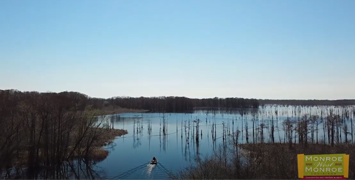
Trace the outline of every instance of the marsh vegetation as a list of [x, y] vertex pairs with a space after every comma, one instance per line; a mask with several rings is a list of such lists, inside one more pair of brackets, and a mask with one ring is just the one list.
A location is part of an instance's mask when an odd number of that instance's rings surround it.
[[[355, 107], [353, 106], [268, 106], [268, 108], [261, 108], [257, 114], [252, 113], [250, 120], [252, 125], [252, 133], [248, 128], [249, 123], [239, 126], [234, 134], [228, 138], [229, 143], [224, 143], [211, 155], [203, 159], [199, 159], [196, 164], [191, 166], [180, 172], [181, 179], [297, 179], [297, 154], [321, 154], [344, 153], [350, 155], [349, 179], [355, 178], [355, 174], [354, 125]], [[230, 135], [223, 127], [222, 137], [226, 132]], [[244, 116], [241, 114], [242, 122]]]
[[[9, 178], [105, 178], [112, 177], [155, 156], [170, 170], [176, 173], [188, 166], [180, 175], [184, 178], [297, 178], [297, 170], [295, 160], [297, 153], [313, 154], [338, 152], [350, 154], [350, 177], [354, 177], [353, 157], [355, 105], [340, 105], [335, 100], [329, 105], [283, 105], [261, 104], [252, 99], [225, 98], [197, 99], [190, 99], [182, 97], [138, 98], [130, 98], [122, 97], [106, 99], [92, 98], [76, 92], [48, 93], [7, 91], [0, 91], [0, 166], [1, 174]], [[157, 176], [154, 168], [150, 174], [156, 178], [168, 178], [164, 175]], [[271, 158], [273, 153], [278, 153], [278, 158]], [[117, 159], [127, 162], [123, 165], [118, 163]], [[137, 174], [132, 178], [147, 178]]]

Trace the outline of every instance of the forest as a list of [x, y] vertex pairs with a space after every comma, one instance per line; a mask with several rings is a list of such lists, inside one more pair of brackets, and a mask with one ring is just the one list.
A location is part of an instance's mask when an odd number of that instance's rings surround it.
[[100, 149], [106, 142], [115, 137], [127, 133], [127, 131], [101, 128], [96, 116], [99, 112], [88, 105], [88, 97], [79, 93], [72, 92], [52, 93], [24, 92], [10, 90], [0, 91], [0, 132], [0, 172], [5, 169], [7, 170], [13, 167], [21, 167], [26, 166], [27, 170], [25, 176], [18, 177], [37, 178], [67, 178], [68, 171], [74, 172], [74, 177], [79, 178], [80, 172], [75, 170], [74, 161], [79, 162], [78, 158], [83, 160], [87, 163], [97, 161], [106, 157], [108, 152]]
[[228, 109], [233, 108], [258, 108], [259, 105], [258, 100], [254, 99], [232, 98], [220, 98], [214, 97], [216, 98], [195, 99], [183, 97], [151, 97], [153, 98], [145, 97], [134, 98], [132, 97], [117, 97], [115, 98], [111, 98], [110, 100], [114, 105], [125, 108], [142, 109], [149, 110], [149, 112], [167, 112], [165, 113], [174, 112], [192, 112], [198, 108], [224, 108]]

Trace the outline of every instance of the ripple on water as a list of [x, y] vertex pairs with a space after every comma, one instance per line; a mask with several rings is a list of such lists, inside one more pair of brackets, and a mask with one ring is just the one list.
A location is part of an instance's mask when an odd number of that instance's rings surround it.
[[123, 178], [125, 179], [169, 179], [169, 177], [161, 168], [156, 165], [152, 165], [148, 164], [147, 166], [133, 173], [126, 177]]

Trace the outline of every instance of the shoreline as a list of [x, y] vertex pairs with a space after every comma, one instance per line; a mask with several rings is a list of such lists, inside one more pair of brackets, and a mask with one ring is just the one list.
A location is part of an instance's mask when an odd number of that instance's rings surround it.
[[[109, 145], [114, 142], [115, 139], [127, 134], [128, 134], [128, 131], [123, 129], [114, 129], [98, 128], [98, 133], [98, 137], [92, 145], [92, 146], [89, 150], [88, 158], [93, 161], [100, 162], [106, 159], [109, 154], [109, 151], [105, 149], [105, 146]], [[19, 166], [27, 166], [28, 160], [28, 152], [26, 151], [22, 151], [24, 152], [20, 152], [20, 154], [12, 163], [14, 167]], [[86, 151], [83, 147], [82, 149], [76, 149], [73, 155], [70, 159], [72, 159], [83, 158]], [[73, 149], [72, 145], [71, 145], [67, 147], [69, 152]], [[40, 155], [40, 159], [44, 158], [43, 155]]]
[[[109, 151], [103, 148], [108, 145], [109, 145], [114, 142], [115, 139], [127, 134], [128, 134], [128, 131], [123, 129], [107, 129], [101, 128], [100, 131], [100, 136], [101, 136], [93, 145], [89, 158], [95, 161], [99, 161], [98, 162], [105, 160], [109, 154]], [[74, 158], [78, 158], [80, 157], [76, 157]]]
[[100, 109], [98, 114], [96, 115], [98, 116], [102, 116], [118, 114], [129, 113], [144, 113], [149, 112], [149, 110], [139, 109], [130, 109], [124, 108], [112, 107], [108, 107], [106, 108]]

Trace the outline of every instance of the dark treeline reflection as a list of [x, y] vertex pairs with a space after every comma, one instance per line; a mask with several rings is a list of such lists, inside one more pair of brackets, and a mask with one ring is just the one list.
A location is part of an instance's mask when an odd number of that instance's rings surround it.
[[258, 100], [254, 99], [232, 98], [217, 98], [198, 99], [194, 99], [183, 97], [141, 97], [137, 98], [129, 97], [118, 97], [110, 99], [113, 104], [124, 108], [141, 109], [149, 110], [151, 112], [193, 112], [195, 108], [258, 108], [259, 105]]
[[[75, 169], [74, 165], [79, 163], [78, 158], [85, 159], [87, 162], [96, 160], [97, 161], [104, 159], [107, 154], [101, 153], [101, 157], [97, 157], [98, 152], [103, 152], [97, 148], [102, 146], [101, 140], [105, 138], [105, 132], [111, 132], [111, 130], [101, 128], [96, 116], [98, 112], [92, 109], [88, 104], [88, 97], [79, 93], [67, 92], [55, 93], [22, 92], [11, 90], [0, 91], [0, 170], [8, 176], [12, 174], [8, 171], [13, 168], [18, 171], [22, 178], [63, 178], [63, 172], [69, 172], [68, 168]], [[77, 176], [74, 171], [74, 177]]]
[[[30, 170], [29, 168], [13, 167], [2, 170], [0, 172], [5, 178], [12, 179], [20, 179], [24, 178], [37, 179], [74, 179], [72, 178], [79, 179], [103, 179], [107, 178], [105, 174], [105, 170], [97, 166], [95, 161], [88, 159], [83, 158], [79, 158], [73, 161], [68, 161], [61, 163], [61, 165], [51, 170], [43, 168], [34, 170]], [[31, 174], [31, 176], [28, 175]]]

